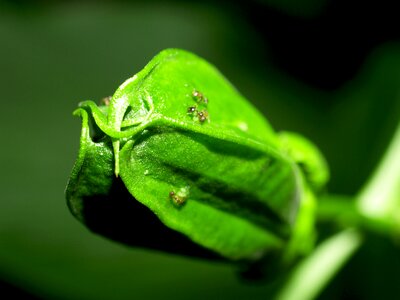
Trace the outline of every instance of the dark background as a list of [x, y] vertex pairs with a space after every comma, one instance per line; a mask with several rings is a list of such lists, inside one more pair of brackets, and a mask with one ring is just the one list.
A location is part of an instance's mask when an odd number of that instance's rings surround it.
[[[276, 129], [300, 132], [315, 142], [327, 157], [332, 173], [329, 189], [332, 193], [353, 195], [360, 189], [383, 153], [400, 118], [400, 32], [395, 1], [260, 0], [256, 1], [72, 1], [0, 1], [0, 132], [1, 136], [0, 261], [0, 293], [7, 291], [31, 297], [66, 299], [265, 299], [275, 286], [240, 282], [233, 266], [123, 246], [91, 233], [71, 216], [65, 204], [64, 189], [78, 150], [80, 121], [70, 115], [78, 102], [85, 99], [98, 100], [113, 93], [120, 83], [138, 71], [163, 48], [176, 47], [192, 51], [216, 65], [242, 93], [262, 111]], [[372, 237], [320, 298], [380, 299], [399, 293], [398, 271], [400, 267], [399, 250], [391, 242]]]

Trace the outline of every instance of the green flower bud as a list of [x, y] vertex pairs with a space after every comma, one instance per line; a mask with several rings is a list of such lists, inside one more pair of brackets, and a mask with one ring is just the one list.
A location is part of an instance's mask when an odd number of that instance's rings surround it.
[[[182, 248], [195, 252], [200, 249], [227, 259], [237, 261], [253, 261], [264, 257], [267, 253], [281, 251], [288, 243], [294, 230], [301, 200], [310, 190], [305, 188], [309, 177], [319, 189], [328, 178], [311, 174], [305, 176], [295, 162], [311, 161], [311, 173], [322, 171], [312, 169], [322, 166], [313, 160], [315, 155], [299, 159], [301, 151], [289, 151], [288, 143], [276, 134], [262, 115], [211, 65], [199, 57], [182, 50], [170, 49], [160, 53], [139, 73], [126, 81], [104, 105], [98, 106], [93, 101], [83, 101], [75, 113], [83, 118], [80, 152], [69, 182], [66, 193], [69, 206], [74, 215], [89, 226], [96, 231], [128, 244], [165, 249], [176, 252], [185, 252]], [[111, 210], [112, 203], [119, 203], [124, 199], [124, 210]], [[139, 221], [120, 224], [123, 217]], [[102, 203], [106, 206], [96, 214], [94, 208]], [[160, 231], [172, 238], [163, 241]], [[143, 212], [146, 218], [137, 215], [138, 211]], [[121, 217], [110, 218], [112, 213]]]

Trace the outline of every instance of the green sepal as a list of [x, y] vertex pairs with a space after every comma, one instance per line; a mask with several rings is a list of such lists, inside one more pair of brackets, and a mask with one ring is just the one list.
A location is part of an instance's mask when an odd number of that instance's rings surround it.
[[82, 125], [80, 141], [80, 147], [78, 157], [75, 163], [68, 182], [66, 190], [66, 195], [67, 203], [73, 215], [81, 221], [85, 223], [85, 204], [84, 200], [86, 197], [99, 196], [104, 196], [108, 195], [114, 178], [113, 167], [114, 159], [110, 139], [105, 137], [101, 140], [97, 142], [93, 141], [90, 135], [89, 117], [87, 112], [83, 109], [78, 109], [74, 111], [74, 115], [82, 117]]
[[[139, 201], [151, 209], [165, 225], [186, 235], [199, 244], [233, 260], [261, 258], [266, 252], [280, 248], [290, 236], [291, 225], [295, 220], [299, 195], [297, 178], [295, 166], [275, 153], [270, 153], [239, 144], [216, 139], [211, 136], [168, 129], [164, 131], [150, 130], [135, 142], [128, 142], [121, 151], [121, 177], [131, 194]], [[171, 191], [182, 196], [186, 201], [178, 206], [170, 196]]]

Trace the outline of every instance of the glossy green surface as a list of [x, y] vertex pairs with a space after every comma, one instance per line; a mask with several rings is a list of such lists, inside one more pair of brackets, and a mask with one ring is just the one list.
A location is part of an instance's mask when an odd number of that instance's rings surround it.
[[[107, 105], [97, 106], [93, 101], [83, 101], [75, 114], [84, 118], [80, 153], [67, 189], [67, 197], [72, 213], [85, 222], [83, 198], [92, 195], [106, 195], [113, 182], [112, 165], [116, 176], [120, 176], [126, 188], [135, 199], [147, 207], [169, 228], [181, 233], [195, 243], [229, 260], [257, 260], [267, 253], [281, 249], [291, 237], [293, 227], [304, 227], [296, 223], [299, 202], [305, 195], [306, 184], [296, 163], [299, 155], [305, 150], [303, 162], [310, 161], [313, 168], [309, 173], [327, 172], [323, 164], [313, 165], [322, 158], [302, 145], [307, 142], [299, 139], [293, 146], [298, 151], [289, 151], [258, 111], [251, 106], [213, 66], [195, 55], [179, 49], [169, 49], [161, 52], [140, 72], [128, 80], [119, 87]], [[89, 118], [93, 121], [94, 137], [100, 142], [93, 142], [89, 133]], [[296, 233], [305, 230], [304, 240], [309, 240], [307, 236], [313, 227], [312, 223]], [[318, 182], [321, 186], [327, 182], [327, 175]], [[309, 213], [305, 220], [314, 220]]]

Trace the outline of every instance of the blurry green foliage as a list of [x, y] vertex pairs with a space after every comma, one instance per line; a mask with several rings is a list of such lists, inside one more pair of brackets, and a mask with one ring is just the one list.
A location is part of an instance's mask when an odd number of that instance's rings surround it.
[[322, 11], [325, 7], [328, 1], [326, 0], [305, 0], [301, 1], [291, 0], [256, 0], [256, 1], [274, 8], [286, 14], [291, 15], [303, 17], [311, 17], [316, 15]]

